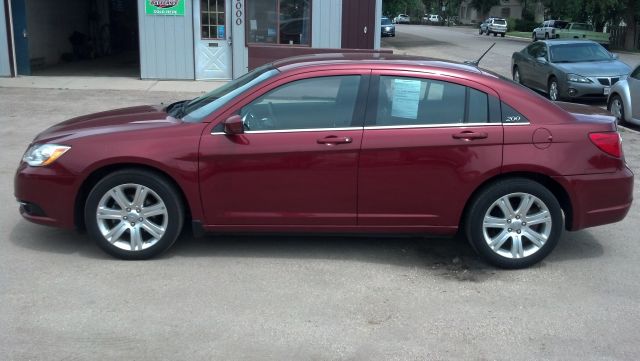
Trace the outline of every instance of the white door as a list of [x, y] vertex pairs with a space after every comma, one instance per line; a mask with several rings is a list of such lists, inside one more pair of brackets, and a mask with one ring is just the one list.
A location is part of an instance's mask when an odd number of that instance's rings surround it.
[[195, 58], [196, 80], [232, 79], [232, 44], [230, 12], [231, 8], [230, 0], [194, 0], [195, 54]]

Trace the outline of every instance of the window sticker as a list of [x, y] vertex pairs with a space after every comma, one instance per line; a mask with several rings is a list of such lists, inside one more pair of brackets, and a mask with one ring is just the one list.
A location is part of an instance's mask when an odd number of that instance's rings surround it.
[[391, 115], [395, 117], [413, 119], [417, 119], [421, 87], [421, 81], [417, 80], [399, 79], [394, 79], [392, 94], [393, 92]]

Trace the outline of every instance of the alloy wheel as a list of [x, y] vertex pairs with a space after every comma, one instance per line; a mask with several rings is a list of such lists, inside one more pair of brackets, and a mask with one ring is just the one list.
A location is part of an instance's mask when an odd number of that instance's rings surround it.
[[525, 258], [537, 252], [545, 245], [551, 233], [552, 225], [552, 216], [547, 206], [540, 198], [528, 193], [512, 193], [504, 196], [495, 201], [488, 209], [483, 220], [483, 232], [484, 240], [493, 252], [503, 257], [511, 259]]
[[558, 85], [556, 81], [554, 80], [550, 82], [549, 89], [549, 98], [554, 101], [557, 101], [558, 99]]

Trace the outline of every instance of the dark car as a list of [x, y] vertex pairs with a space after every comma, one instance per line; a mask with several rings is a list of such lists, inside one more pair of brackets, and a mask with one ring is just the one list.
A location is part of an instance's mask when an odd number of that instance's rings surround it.
[[564, 229], [577, 230], [623, 220], [632, 203], [633, 174], [626, 165], [614, 118], [599, 108], [561, 103], [555, 105], [532, 91], [472, 66], [427, 59], [378, 54], [323, 54], [281, 60], [259, 68], [199, 98], [162, 106], [139, 106], [82, 116], [60, 123], [38, 134], [29, 146], [15, 176], [15, 193], [23, 217], [36, 223], [68, 228], [84, 228], [104, 251], [124, 259], [143, 259], [158, 255], [173, 244], [186, 222], [197, 231], [217, 232], [406, 233], [448, 236], [463, 233], [482, 257], [496, 266], [511, 268], [525, 267], [543, 259], [555, 247]]
[[547, 93], [551, 100], [596, 99], [606, 99], [610, 92], [611, 86], [628, 75], [630, 68], [598, 43], [587, 40], [546, 40], [534, 42], [518, 52], [512, 54], [512, 68], [513, 80], [526, 86]]
[[391, 37], [395, 37], [395, 26], [390, 19], [386, 17], [382, 17], [381, 20], [381, 36], [384, 37], [389, 36]]

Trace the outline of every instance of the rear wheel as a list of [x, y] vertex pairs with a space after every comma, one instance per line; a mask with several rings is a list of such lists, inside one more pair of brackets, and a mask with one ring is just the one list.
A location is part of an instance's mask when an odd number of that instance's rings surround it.
[[519, 84], [522, 84], [522, 82], [518, 66], [514, 66], [513, 75], [513, 81]]
[[490, 264], [503, 268], [524, 268], [539, 262], [549, 254], [557, 244], [563, 228], [562, 210], [556, 198], [547, 188], [536, 182], [521, 178], [512, 178], [497, 182], [487, 187], [473, 200], [468, 213], [465, 230], [468, 239], [478, 253]]
[[506, 34], [505, 33], [501, 33], [501, 37], [503, 37], [504, 38]]
[[616, 118], [619, 124], [625, 121], [624, 114], [624, 106], [623, 102], [621, 98], [618, 94], [614, 94], [611, 98], [608, 105], [608, 109]]
[[98, 182], [91, 191], [86, 202], [84, 212], [88, 233], [104, 251], [118, 258], [125, 259], [146, 259], [156, 256], [168, 249], [176, 240], [182, 228], [184, 220], [184, 212], [181, 198], [171, 183], [160, 175], [153, 172], [135, 169], [128, 169], [111, 173]]

